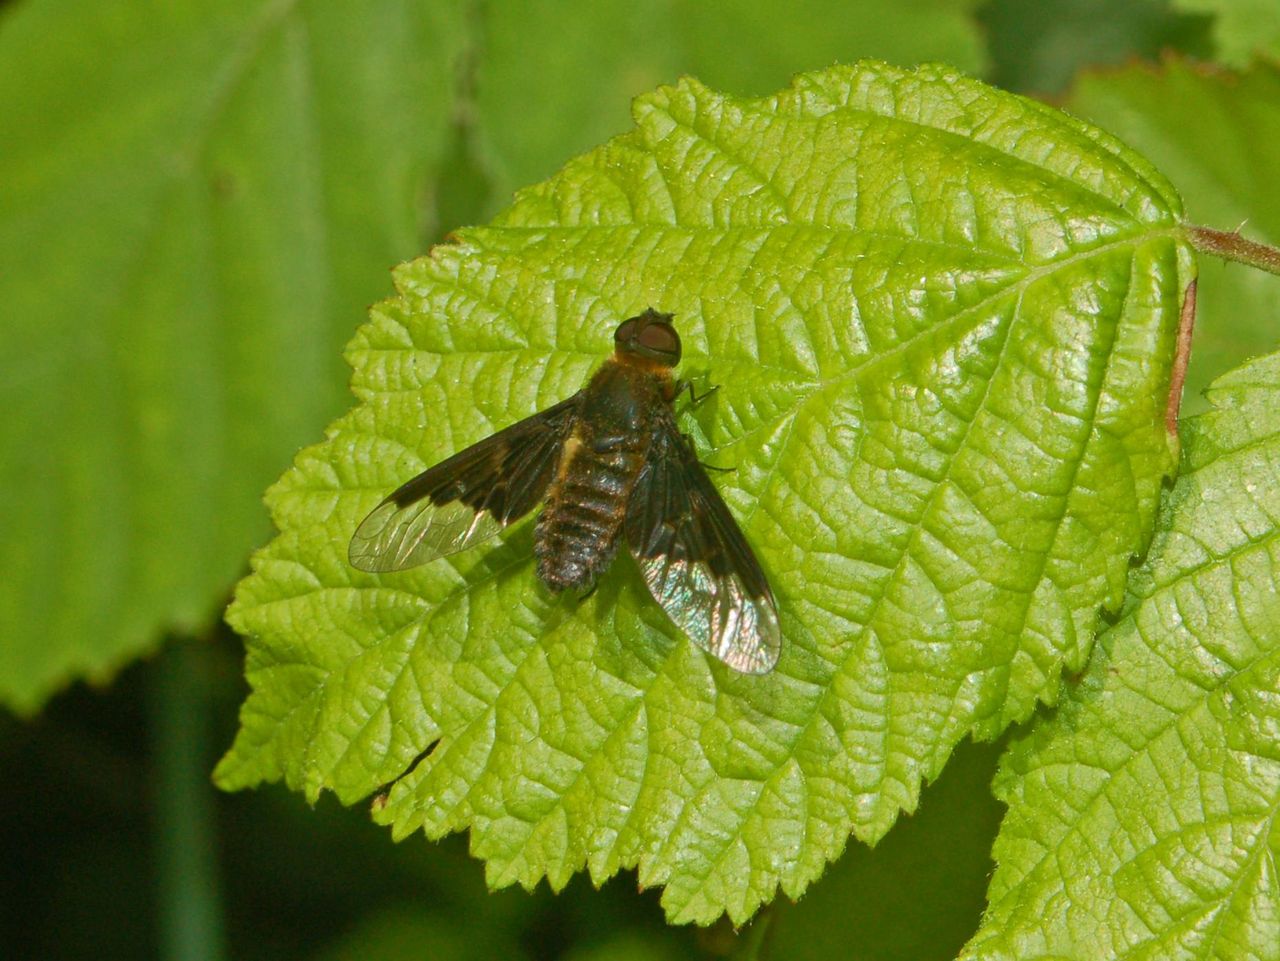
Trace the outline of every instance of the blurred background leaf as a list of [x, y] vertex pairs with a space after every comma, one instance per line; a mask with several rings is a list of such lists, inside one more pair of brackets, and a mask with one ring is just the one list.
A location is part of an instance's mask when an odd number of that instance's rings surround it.
[[987, 30], [992, 66], [988, 79], [999, 86], [1042, 97], [1061, 95], [1079, 70], [1100, 65], [1117, 65], [1137, 57], [1153, 59], [1167, 51], [1177, 50], [1197, 56], [1209, 56], [1212, 48], [1209, 36], [1212, 19], [1171, 9], [1167, 0], [1057, 0], [991, 0], [978, 14]]
[[907, 66], [936, 59], [977, 74], [986, 59], [977, 27], [970, 14], [982, 0], [945, 0], [892, 4], [879, 0], [812, 0], [789, 7], [784, 17], [770, 0], [731, 0], [712, 4], [695, 0], [580, 0], [551, 4], [528, 0], [483, 4], [477, 26], [480, 45], [474, 65], [474, 123], [477, 130], [479, 161], [493, 178], [483, 219], [507, 204], [514, 189], [548, 178], [569, 158], [631, 128], [630, 99], [660, 84], [690, 73], [714, 89], [738, 95], [764, 96], [786, 86], [793, 73], [868, 56]]
[[1225, 63], [1240, 67], [1248, 66], [1257, 56], [1280, 57], [1280, 5], [1270, 0], [1173, 0], [1173, 8], [1192, 14], [1205, 15], [1213, 24], [1212, 32], [1218, 59]]
[[[465, 917], [449, 917], [431, 908], [406, 904], [374, 911], [362, 918], [336, 941], [318, 952], [316, 961], [399, 961], [404, 958], [449, 959], [456, 961], [488, 961], [495, 958], [523, 961], [528, 957], [515, 940], [514, 932], [490, 926], [474, 926], [466, 923]], [[645, 961], [646, 955], [637, 955], [637, 961]]]
[[2, 382], [0, 564], [7, 573], [0, 594], [0, 701], [28, 713], [72, 676], [104, 678], [171, 628], [190, 633], [213, 621], [247, 552], [269, 530], [259, 495], [292, 452], [346, 405], [341, 347], [366, 304], [388, 291], [387, 267], [421, 249], [426, 237], [425, 193], [448, 136], [454, 53], [463, 36], [458, 4], [352, 1], [315, 5], [247, 2], [102, 4], [52, 0], [17, 5], [0, 28], [0, 300], [6, 311]]

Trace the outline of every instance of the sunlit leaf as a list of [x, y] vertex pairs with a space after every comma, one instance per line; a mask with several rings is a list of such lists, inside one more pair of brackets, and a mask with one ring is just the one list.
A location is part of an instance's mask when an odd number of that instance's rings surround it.
[[1037, 726], [1008, 752], [996, 789], [1010, 808], [996, 844], [998, 868], [991, 885], [988, 917], [966, 956], [981, 959], [1092, 958], [1280, 958], [1280, 820], [1280, 554], [1280, 355], [1274, 354], [1221, 377], [1209, 394], [1213, 409], [1188, 425], [1183, 471], [1162, 512], [1155, 541], [1120, 620], [1102, 636], [1088, 671], [1054, 718]]
[[[636, 864], [642, 885], [660, 885], [672, 920], [745, 919], [778, 888], [797, 896], [849, 839], [878, 840], [968, 733], [988, 738], [1056, 695], [1061, 671], [1084, 666], [1100, 606], [1120, 603], [1131, 556], [1142, 548], [1172, 453], [1162, 422], [1179, 304], [1192, 272], [1174, 193], [1146, 162], [1091, 126], [936, 67], [910, 71], [869, 63], [804, 76], [775, 99], [736, 101], [688, 80], [639, 101], [636, 130], [577, 160], [498, 218], [398, 271], [399, 298], [380, 305], [348, 349], [360, 405], [300, 458], [268, 496], [281, 535], [256, 557], [229, 616], [249, 640], [249, 696], [238, 738], [217, 773], [228, 789], [280, 778], [313, 798], [327, 788], [352, 803], [398, 778], [376, 815], [399, 835], [469, 829], [492, 884], [562, 884], [584, 867], [597, 882]], [[682, 372], [723, 385], [686, 423], [713, 462], [735, 468], [716, 480], [773, 580], [785, 640], [779, 668], [765, 677], [738, 676], [691, 646], [652, 602], [630, 561], [620, 560], [588, 599], [551, 595], [533, 578], [530, 529], [412, 571], [370, 577], [348, 567], [345, 553], [353, 528], [385, 493], [432, 461], [578, 389], [609, 348], [616, 323], [650, 305], [675, 314], [686, 345]]]

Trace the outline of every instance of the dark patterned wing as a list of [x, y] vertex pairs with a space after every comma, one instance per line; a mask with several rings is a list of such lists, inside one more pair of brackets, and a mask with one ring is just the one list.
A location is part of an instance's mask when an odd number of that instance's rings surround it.
[[576, 421], [581, 394], [576, 395], [496, 433], [424, 471], [391, 494], [362, 521], [349, 544], [349, 562], [358, 569], [376, 573], [403, 570], [464, 549], [496, 534], [500, 529], [523, 516], [542, 500], [555, 474], [564, 443]]
[[781, 645], [779, 625], [771, 590], [748, 542], [698, 460], [695, 451], [670, 418], [663, 418], [627, 506], [626, 533], [630, 550], [639, 565], [651, 593], [668, 615], [696, 644], [737, 671], [756, 674], [768, 672], [777, 662]]

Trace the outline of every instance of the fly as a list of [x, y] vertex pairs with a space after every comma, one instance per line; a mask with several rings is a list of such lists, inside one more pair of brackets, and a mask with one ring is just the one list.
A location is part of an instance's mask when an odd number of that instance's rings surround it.
[[671, 374], [681, 357], [681, 342], [669, 315], [649, 309], [616, 328], [614, 350], [579, 393], [486, 438], [421, 473], [388, 496], [358, 525], [349, 547], [351, 565], [371, 573], [403, 570], [460, 551], [491, 537], [542, 503], [533, 534], [537, 575], [553, 592], [592, 586], [610, 564], [624, 539], [651, 593], [669, 617], [694, 643], [739, 672], [758, 674], [772, 670], [780, 652], [780, 631], [772, 593], [753, 551], [676, 422], [672, 404], [683, 387]]

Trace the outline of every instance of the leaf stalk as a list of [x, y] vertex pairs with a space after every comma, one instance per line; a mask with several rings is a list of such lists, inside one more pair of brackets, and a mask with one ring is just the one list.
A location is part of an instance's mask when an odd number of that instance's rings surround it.
[[1184, 228], [1188, 242], [1198, 251], [1242, 263], [1280, 276], [1280, 249], [1246, 239], [1237, 231], [1221, 231], [1206, 227], [1186, 224]]

